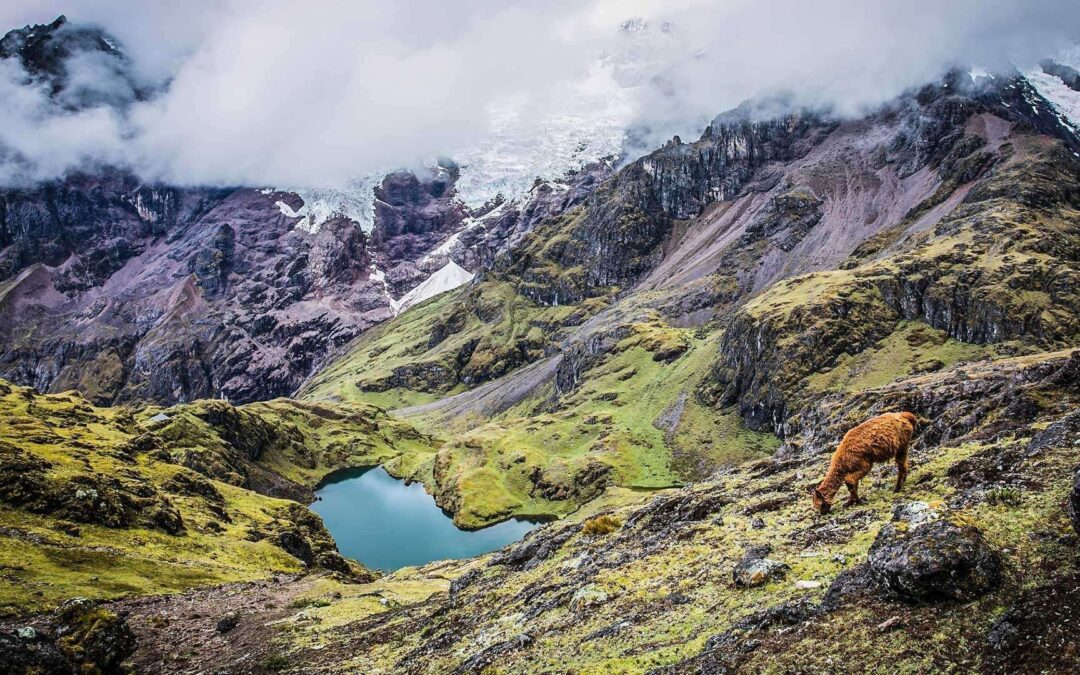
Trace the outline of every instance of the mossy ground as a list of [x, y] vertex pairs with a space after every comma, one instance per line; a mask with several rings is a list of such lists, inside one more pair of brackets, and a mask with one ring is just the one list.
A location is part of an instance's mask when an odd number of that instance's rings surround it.
[[[278, 572], [300, 572], [305, 564], [273, 543], [276, 532], [291, 531], [314, 537], [309, 543], [334, 550], [332, 541], [315, 516], [292, 501], [261, 495], [244, 485], [248, 468], [299, 486], [312, 486], [333, 469], [398, 461], [403, 470], [432, 450], [431, 439], [369, 405], [310, 404], [281, 400], [235, 408], [221, 401], [196, 402], [167, 409], [151, 408], [134, 413], [123, 408], [98, 408], [76, 393], [46, 395], [0, 382], [0, 488], [0, 614], [22, 614], [51, 607], [74, 595], [98, 599], [177, 592], [191, 587], [266, 578]], [[161, 411], [169, 418], [164, 422], [150, 419]], [[243, 455], [258, 448], [256, 458]]]
[[545, 347], [556, 341], [561, 326], [579, 322], [603, 306], [603, 300], [597, 299], [574, 305], [542, 306], [517, 293], [511, 284], [490, 279], [438, 296], [367, 332], [351, 345], [346, 354], [307, 383], [298, 394], [300, 399], [360, 401], [391, 408], [422, 404], [475, 386], [542, 357]]
[[945, 332], [916, 321], [901, 321], [890, 335], [871, 347], [854, 355], [843, 354], [834, 366], [828, 370], [810, 375], [805, 381], [806, 386], [816, 394], [840, 392], [855, 392], [874, 388], [921, 373], [938, 371], [960, 363], [979, 360], [1009, 353], [1019, 347], [1019, 343], [1000, 345], [981, 345], [961, 342], [948, 337]]
[[[221, 479], [243, 479], [229, 475], [228, 456], [244, 450], [258, 451], [258, 457], [250, 461], [258, 466], [301, 486], [312, 487], [334, 470], [392, 463], [405, 473], [412, 473], [418, 464], [430, 460], [438, 441], [419, 432], [409, 423], [393, 418], [376, 405], [359, 403], [305, 402], [288, 399], [278, 399], [235, 407], [217, 401], [201, 401], [165, 409], [153, 407], [139, 411], [138, 418], [159, 438], [165, 442], [171, 454], [180, 462], [213, 466], [223, 464]], [[165, 422], [153, 423], [150, 418], [161, 412], [170, 418]]]
[[[625, 336], [580, 376], [580, 386], [559, 395], [550, 382], [519, 403], [489, 419], [463, 414], [448, 422], [410, 416], [409, 422], [446, 440], [431, 463], [405, 459], [416, 456], [406, 452], [400, 461], [409, 465], [388, 465], [393, 474], [423, 481], [442, 507], [452, 511], [459, 526], [477, 527], [512, 516], [565, 516], [596, 496], [607, 485], [651, 489], [673, 486], [711, 473], [716, 467], [768, 454], [779, 444], [775, 437], [746, 430], [733, 411], [716, 415], [692, 395], [716, 351], [718, 334], [669, 326], [656, 312], [635, 310], [630, 317], [610, 327], [609, 333]], [[400, 388], [370, 395], [347, 382], [357, 372], [342, 364], [314, 382], [303, 395], [316, 402], [320, 396], [358, 401], [412, 398], [412, 392]], [[424, 305], [418, 318], [399, 316], [403, 330], [420, 323], [434, 305]], [[561, 314], [574, 310], [558, 308]]]
[[[186, 531], [175, 535], [144, 526], [116, 527], [59, 519], [52, 513], [37, 514], [0, 503], [0, 614], [22, 614], [49, 608], [74, 595], [99, 599], [138, 594], [173, 592], [200, 585], [266, 577], [276, 571], [294, 572], [302, 569], [301, 562], [267, 541], [248, 540], [248, 531], [269, 528], [286, 502], [215, 481], [214, 486], [224, 500], [220, 508], [212, 508], [203, 497], [171, 493], [164, 487], [176, 474], [192, 472], [141, 453], [129, 454], [124, 445], [145, 431], [125, 409], [95, 407], [76, 393], [42, 396], [27, 389], [0, 384], [4, 393], [0, 398], [0, 440], [50, 464], [46, 480], [77, 489], [64, 481], [84, 477], [121, 476], [136, 488], [159, 492], [173, 504], [183, 519]], [[17, 477], [4, 477], [10, 485]]]

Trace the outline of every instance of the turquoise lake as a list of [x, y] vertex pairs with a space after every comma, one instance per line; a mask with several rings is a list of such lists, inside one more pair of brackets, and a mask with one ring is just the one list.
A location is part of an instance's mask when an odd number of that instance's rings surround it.
[[457, 528], [419, 483], [409, 485], [391, 476], [381, 466], [340, 472], [328, 479], [315, 493], [319, 498], [309, 507], [321, 516], [343, 555], [356, 559], [368, 567], [384, 571], [391, 571], [407, 566], [419, 565], [435, 560], [470, 557], [493, 551], [519, 539], [539, 524], [522, 520], [509, 520], [480, 530], [468, 531]]

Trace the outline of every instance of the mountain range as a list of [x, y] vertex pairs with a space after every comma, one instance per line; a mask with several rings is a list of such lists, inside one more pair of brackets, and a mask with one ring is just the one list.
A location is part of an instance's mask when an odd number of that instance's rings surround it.
[[[468, 172], [500, 156], [442, 159], [432, 166], [358, 181], [356, 192], [251, 186], [195, 187], [148, 183], [123, 166], [90, 166], [61, 178], [0, 190], [0, 540], [0, 662], [14, 672], [116, 672], [123, 660], [137, 672], [867, 672], [1070, 672], [1080, 658], [1080, 472], [1080, 75], [1069, 62], [1046, 60], [1037, 71], [956, 69], [857, 117], [764, 96], [717, 115], [697, 138], [674, 138], [641, 154], [600, 141], [517, 193], [471, 198], [480, 176]], [[378, 574], [343, 556], [309, 503], [321, 480], [339, 469], [376, 465], [427, 490], [460, 528], [477, 529], [515, 516], [546, 521], [519, 542], [488, 555]], [[894, 496], [882, 469], [866, 479], [866, 502], [815, 515], [807, 493], [846, 430], [876, 414], [906, 410], [920, 416], [908, 488]], [[71, 83], [63, 64], [88, 52], [123, 74], [128, 60], [107, 34], [62, 20], [10, 32], [0, 43], [0, 58], [18, 60], [29, 81], [72, 110], [102, 102]], [[156, 95], [133, 78], [114, 106]]]

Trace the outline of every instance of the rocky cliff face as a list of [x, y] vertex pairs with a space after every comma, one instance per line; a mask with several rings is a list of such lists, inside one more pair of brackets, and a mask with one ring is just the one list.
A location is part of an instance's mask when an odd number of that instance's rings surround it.
[[574, 304], [587, 297], [600, 295], [611, 289], [636, 282], [661, 260], [660, 244], [668, 238], [675, 223], [696, 217], [711, 203], [734, 198], [759, 168], [770, 162], [785, 162], [805, 154], [827, 131], [829, 124], [802, 113], [767, 122], [750, 122], [750, 111], [738, 111], [718, 118], [694, 144], [684, 144], [677, 138], [664, 147], [626, 166], [594, 192], [578, 210], [569, 211], [536, 232], [530, 240], [511, 253], [504, 269], [523, 280], [522, 293], [540, 305]]
[[165, 402], [222, 396], [241, 401], [289, 394], [327, 352], [387, 315], [384, 285], [373, 279], [366, 234], [355, 223], [339, 218], [314, 235], [294, 227], [296, 220], [284, 216], [274, 202], [289, 197], [250, 190], [197, 190], [141, 185], [124, 173], [112, 172], [99, 176], [82, 176], [28, 190], [6, 191], [0, 198], [7, 244], [0, 256], [6, 272], [1, 330], [5, 337], [0, 371], [13, 380], [34, 385], [45, 392], [79, 387], [99, 403], [142, 399]]
[[123, 107], [150, 94], [152, 88], [138, 78], [130, 61], [116, 46], [114, 39], [97, 27], [71, 24], [63, 15], [50, 24], [30, 26], [8, 32], [0, 41], [0, 59], [15, 59], [21, 65], [30, 83], [46, 87], [53, 99], [66, 109], [74, 111], [101, 105]]
[[[894, 241], [869, 240], [842, 265], [845, 269], [799, 277], [772, 287], [734, 314], [726, 329], [719, 360], [706, 390], [718, 392], [721, 404], [737, 404], [748, 424], [784, 433], [786, 416], [818, 393], [804, 383], [807, 376], [831, 370], [842, 356], [858, 355], [893, 333], [901, 320], [917, 320], [942, 331], [947, 337], [969, 344], [1008, 343], [1009, 349], [1062, 347], [1074, 344], [1080, 328], [1075, 319], [1078, 251], [1074, 222], [1078, 205], [1074, 188], [1080, 167], [1070, 150], [1045, 138], [1021, 133], [1004, 142], [982, 136], [988, 126], [968, 126], [964, 127], [981, 135], [959, 135], [936, 169], [942, 182], [928, 202], [912, 210], [898, 227], [906, 229], [907, 239], [899, 239], [900, 231], [884, 235]], [[922, 229], [916, 224], [951, 189], [958, 205], [931, 228]]]

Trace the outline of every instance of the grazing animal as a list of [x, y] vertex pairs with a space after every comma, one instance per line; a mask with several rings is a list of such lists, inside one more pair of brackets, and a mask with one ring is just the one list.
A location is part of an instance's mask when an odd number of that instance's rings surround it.
[[859, 504], [858, 483], [872, 468], [873, 464], [895, 459], [898, 470], [895, 492], [901, 491], [908, 472], [908, 446], [917, 426], [922, 420], [910, 412], [881, 414], [849, 430], [832, 456], [828, 472], [820, 484], [810, 486], [814, 508], [823, 515], [830, 512], [833, 498], [842, 484], [848, 488], [849, 496], [845, 504], [849, 506]]

